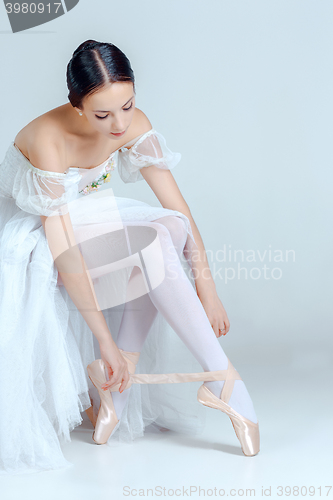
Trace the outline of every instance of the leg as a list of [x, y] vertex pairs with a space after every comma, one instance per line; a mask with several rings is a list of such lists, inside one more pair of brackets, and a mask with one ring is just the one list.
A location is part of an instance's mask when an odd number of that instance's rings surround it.
[[[224, 370], [228, 365], [228, 359], [215, 335], [201, 302], [186, 275], [182, 267], [168, 230], [163, 226], [157, 223], [151, 223], [155, 225], [161, 241], [165, 270], [165, 278], [161, 284], [149, 292], [151, 300], [155, 306], [189, 349], [205, 371]], [[255, 423], [257, 419], [250, 396], [242, 380], [236, 380], [229, 404], [239, 413]], [[204, 382], [210, 390], [218, 397], [220, 397], [224, 381]]]
[[[149, 294], [147, 294], [125, 304], [122, 320], [119, 330], [117, 340], [117, 346], [123, 350], [140, 352], [153, 322], [157, 315], [158, 311], [152, 302]], [[168, 230], [172, 239], [172, 243], [179, 257], [186, 243], [187, 235], [186, 229], [182, 220], [176, 216], [167, 216], [156, 220], [159, 224], [163, 224]], [[134, 279], [137, 274], [141, 272], [138, 267], [134, 267], [130, 276], [130, 280]]]
[[[125, 351], [136, 352], [141, 352], [143, 346], [152, 325], [158, 313], [158, 310], [151, 300], [149, 294], [146, 294], [125, 304], [123, 315], [117, 338], [117, 346]], [[174, 216], [167, 216], [162, 218], [157, 219], [158, 223], [163, 224], [168, 230], [172, 239], [173, 245], [179, 257], [183, 250], [187, 237], [187, 232], [184, 224], [180, 217]], [[114, 406], [118, 419], [119, 419], [127, 401], [131, 387], [123, 391], [123, 393], [115, 392], [112, 395]], [[134, 279], [141, 271], [138, 267], [134, 267], [130, 276], [130, 280]]]
[[[163, 255], [165, 277], [162, 283], [148, 292], [149, 298], [157, 310], [163, 315], [170, 325], [189, 349], [205, 371], [224, 370], [228, 365], [228, 359], [215, 335], [201, 302], [187, 277], [182, 267], [170, 233], [166, 226], [158, 222], [143, 222], [135, 224], [153, 227], [158, 233]], [[228, 403], [239, 413], [255, 423], [257, 419], [250, 396], [242, 380], [236, 380], [233, 392]], [[220, 381], [204, 382], [210, 390], [219, 398], [224, 382]], [[146, 262], [147, 277], [157, 271], [152, 258], [150, 262]], [[136, 336], [137, 324], [133, 323], [133, 327], [130, 331]], [[145, 305], [150, 303], [144, 301]], [[130, 342], [126, 347], [131, 346]]]

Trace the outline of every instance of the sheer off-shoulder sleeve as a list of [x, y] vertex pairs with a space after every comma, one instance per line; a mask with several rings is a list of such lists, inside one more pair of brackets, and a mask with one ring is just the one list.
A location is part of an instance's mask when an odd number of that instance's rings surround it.
[[75, 170], [70, 169], [65, 173], [50, 172], [39, 169], [29, 163], [27, 164], [22, 164], [16, 171], [12, 186], [12, 195], [15, 200], [17, 206], [26, 212], [41, 216], [46, 216], [65, 215], [69, 210], [68, 203], [77, 198], [79, 180], [81, 179], [81, 175]]
[[178, 164], [181, 158], [181, 154], [172, 151], [167, 147], [165, 137], [154, 129], [152, 129], [140, 137], [131, 148], [120, 148], [118, 158], [118, 169], [121, 179], [126, 183], [135, 182], [144, 179], [140, 171], [141, 168], [147, 167], [153, 165], [162, 169], [172, 169]]

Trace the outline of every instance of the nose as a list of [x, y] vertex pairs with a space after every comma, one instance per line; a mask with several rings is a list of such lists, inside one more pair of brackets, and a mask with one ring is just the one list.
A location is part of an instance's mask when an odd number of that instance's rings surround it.
[[114, 133], [120, 133], [124, 131], [125, 129], [125, 125], [122, 120], [118, 119], [113, 124], [111, 132]]

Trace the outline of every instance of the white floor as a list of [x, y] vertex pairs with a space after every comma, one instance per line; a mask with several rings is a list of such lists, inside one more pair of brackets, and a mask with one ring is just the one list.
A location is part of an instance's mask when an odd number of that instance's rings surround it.
[[[178, 435], [172, 432], [147, 433], [132, 444], [97, 445], [91, 440], [92, 426], [84, 413], [84, 423], [72, 432], [72, 442], [63, 447], [64, 454], [74, 465], [66, 470], [0, 478], [0, 500], [35, 500], [118, 499], [130, 497], [151, 498], [182, 496], [197, 499], [207, 497], [219, 498], [223, 496], [244, 497], [258, 497], [267, 496], [271, 487], [271, 498], [299, 497], [306, 498], [333, 498], [333, 489], [327, 494], [327, 486], [333, 485], [332, 462], [333, 427], [332, 412], [332, 366], [328, 361], [330, 357], [323, 354], [322, 358], [315, 357], [310, 367], [306, 358], [286, 365], [256, 367], [256, 371], [244, 367], [242, 373], [252, 396], [259, 420], [261, 439], [261, 451], [256, 457], [244, 457], [229, 418], [224, 413], [205, 407], [207, 419], [204, 433], [193, 437]], [[304, 489], [297, 494], [296, 488], [289, 496], [288, 487], [298, 487]], [[259, 373], [264, 373], [261, 382], [257, 383]], [[278, 487], [286, 488], [282, 496]], [[262, 488], [266, 489], [266, 495], [262, 495]], [[252, 494], [245, 489], [253, 489]], [[202, 490], [199, 496], [199, 486]]]

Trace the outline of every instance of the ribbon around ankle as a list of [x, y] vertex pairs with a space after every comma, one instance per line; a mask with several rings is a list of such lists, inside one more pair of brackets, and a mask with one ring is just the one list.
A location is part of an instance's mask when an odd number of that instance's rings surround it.
[[[196, 381], [216, 381], [221, 380], [225, 381], [222, 391], [223, 396], [223, 400], [228, 401], [232, 392], [235, 380], [242, 380], [240, 375], [230, 361], [228, 359], [228, 368], [223, 370], [189, 373], [176, 373], [154, 374], [135, 374], [136, 364], [128, 359], [127, 358], [129, 370], [129, 380], [125, 389], [129, 388], [133, 383], [138, 384], [155, 384], [178, 383], [182, 383]], [[103, 372], [103, 379], [100, 384], [106, 382], [105, 375], [105, 367], [102, 359], [97, 359], [88, 366], [88, 373], [95, 370], [100, 377]], [[121, 384], [119, 383], [111, 387], [109, 391], [114, 392], [118, 391]], [[121, 352], [124, 356], [125, 351]], [[134, 353], [138, 355], [140, 353]], [[97, 376], [95, 372], [95, 378]]]
[[[177, 373], [155, 374], [130, 374], [130, 383], [143, 384], [155, 384], [176, 383], [180, 383], [196, 381], [207, 381], [226, 380], [228, 370], [226, 368], [225, 370], [209, 371], [205, 372], [191, 373]], [[235, 379], [241, 380], [240, 376], [237, 371], [236, 373], [234, 373]]]

